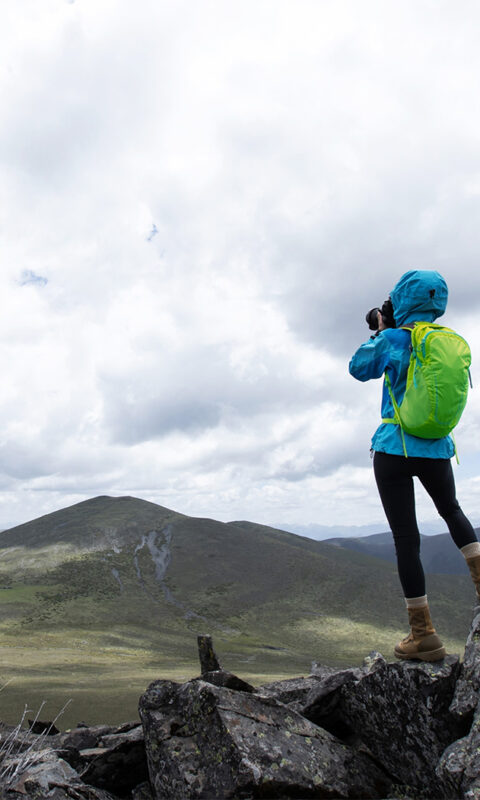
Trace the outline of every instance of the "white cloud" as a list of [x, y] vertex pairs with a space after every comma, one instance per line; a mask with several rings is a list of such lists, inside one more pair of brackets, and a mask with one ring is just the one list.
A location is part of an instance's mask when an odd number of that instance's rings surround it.
[[[280, 523], [365, 523], [382, 518], [368, 459], [370, 438], [379, 418], [380, 382], [360, 386], [347, 375], [348, 356], [367, 335], [364, 312], [383, 301], [400, 275], [412, 266], [437, 268], [445, 274], [451, 292], [450, 321], [466, 334], [477, 353], [480, 274], [477, 267], [479, 191], [476, 24], [480, 14], [477, 5], [422, 2], [331, 2], [184, 0], [175, 4], [105, 0], [47, 1], [22, 0], [1, 11], [0, 130], [1, 385], [0, 483], [3, 487], [0, 524], [15, 522], [96, 493], [134, 493], [188, 513]], [[474, 390], [458, 435], [466, 506], [475, 507], [480, 414]]]

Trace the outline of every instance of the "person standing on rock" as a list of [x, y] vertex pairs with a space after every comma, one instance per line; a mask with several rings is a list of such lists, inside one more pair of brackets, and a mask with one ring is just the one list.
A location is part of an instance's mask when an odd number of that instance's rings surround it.
[[380, 310], [374, 309], [366, 315], [369, 326], [376, 331], [367, 342], [361, 345], [350, 361], [349, 370], [351, 375], [362, 382], [385, 375], [382, 402], [382, 422], [372, 438], [372, 449], [374, 473], [382, 504], [393, 535], [399, 576], [406, 602], [411, 631], [395, 648], [395, 656], [401, 659], [441, 660], [447, 653], [433, 625], [427, 600], [425, 578], [420, 555], [420, 535], [416, 518], [413, 476], [418, 478], [432, 499], [440, 516], [444, 519], [453, 540], [465, 558], [477, 590], [477, 598], [480, 603], [480, 546], [473, 528], [457, 502], [454, 478], [450, 460], [455, 453], [455, 447], [450, 435], [434, 439], [421, 438], [404, 432], [399, 424], [388, 424], [397, 419], [392, 397], [399, 407], [405, 394], [411, 351], [411, 331], [399, 327], [422, 321], [431, 323], [445, 312], [448, 296], [447, 283], [437, 271], [411, 270], [403, 275]]

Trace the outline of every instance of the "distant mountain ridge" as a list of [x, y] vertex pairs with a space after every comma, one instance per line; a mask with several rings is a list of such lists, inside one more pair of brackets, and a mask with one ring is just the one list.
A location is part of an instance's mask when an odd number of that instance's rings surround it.
[[[421, 555], [425, 573], [457, 575], [465, 575], [467, 571], [464, 558], [452, 540], [449, 533], [426, 536], [421, 535]], [[377, 533], [369, 536], [347, 538], [343, 537], [336, 537], [324, 540], [325, 543], [354, 551], [395, 563], [396, 559], [392, 533]], [[477, 537], [480, 533], [480, 529], [476, 529]]]
[[[384, 523], [375, 523], [364, 525], [323, 525], [314, 523], [306, 524], [281, 524], [274, 526], [280, 529], [318, 540], [325, 541], [332, 539], [345, 538], [354, 539], [375, 534], [388, 532], [388, 526], [385, 521]], [[420, 528], [423, 534], [429, 536], [443, 534], [446, 527], [444, 521], [439, 518], [435, 520], [421, 521]], [[478, 525], [478, 519], [470, 518], [473, 525]]]
[[363, 525], [359, 526], [355, 525], [324, 525], [313, 523], [308, 524], [280, 524], [275, 527], [295, 534], [318, 540], [324, 541], [328, 539], [344, 537], [353, 538], [371, 535], [375, 533], [385, 532], [386, 523], [382, 523]]

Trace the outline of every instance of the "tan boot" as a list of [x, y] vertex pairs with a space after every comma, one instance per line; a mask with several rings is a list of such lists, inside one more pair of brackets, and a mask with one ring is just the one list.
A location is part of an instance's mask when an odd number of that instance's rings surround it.
[[419, 659], [423, 661], [437, 661], [443, 659], [446, 654], [446, 650], [436, 632], [432, 622], [428, 605], [411, 608], [407, 608], [411, 630], [410, 634], [395, 646], [395, 657], [402, 659]]
[[480, 555], [465, 559], [469, 568], [474, 585], [475, 584], [477, 596], [477, 602], [480, 603]]

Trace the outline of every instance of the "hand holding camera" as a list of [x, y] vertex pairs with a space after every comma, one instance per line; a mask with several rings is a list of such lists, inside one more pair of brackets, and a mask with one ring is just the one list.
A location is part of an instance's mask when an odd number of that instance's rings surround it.
[[370, 330], [379, 331], [389, 328], [395, 328], [396, 326], [393, 313], [393, 306], [390, 298], [384, 302], [381, 308], [375, 307], [366, 313], [366, 321]]

